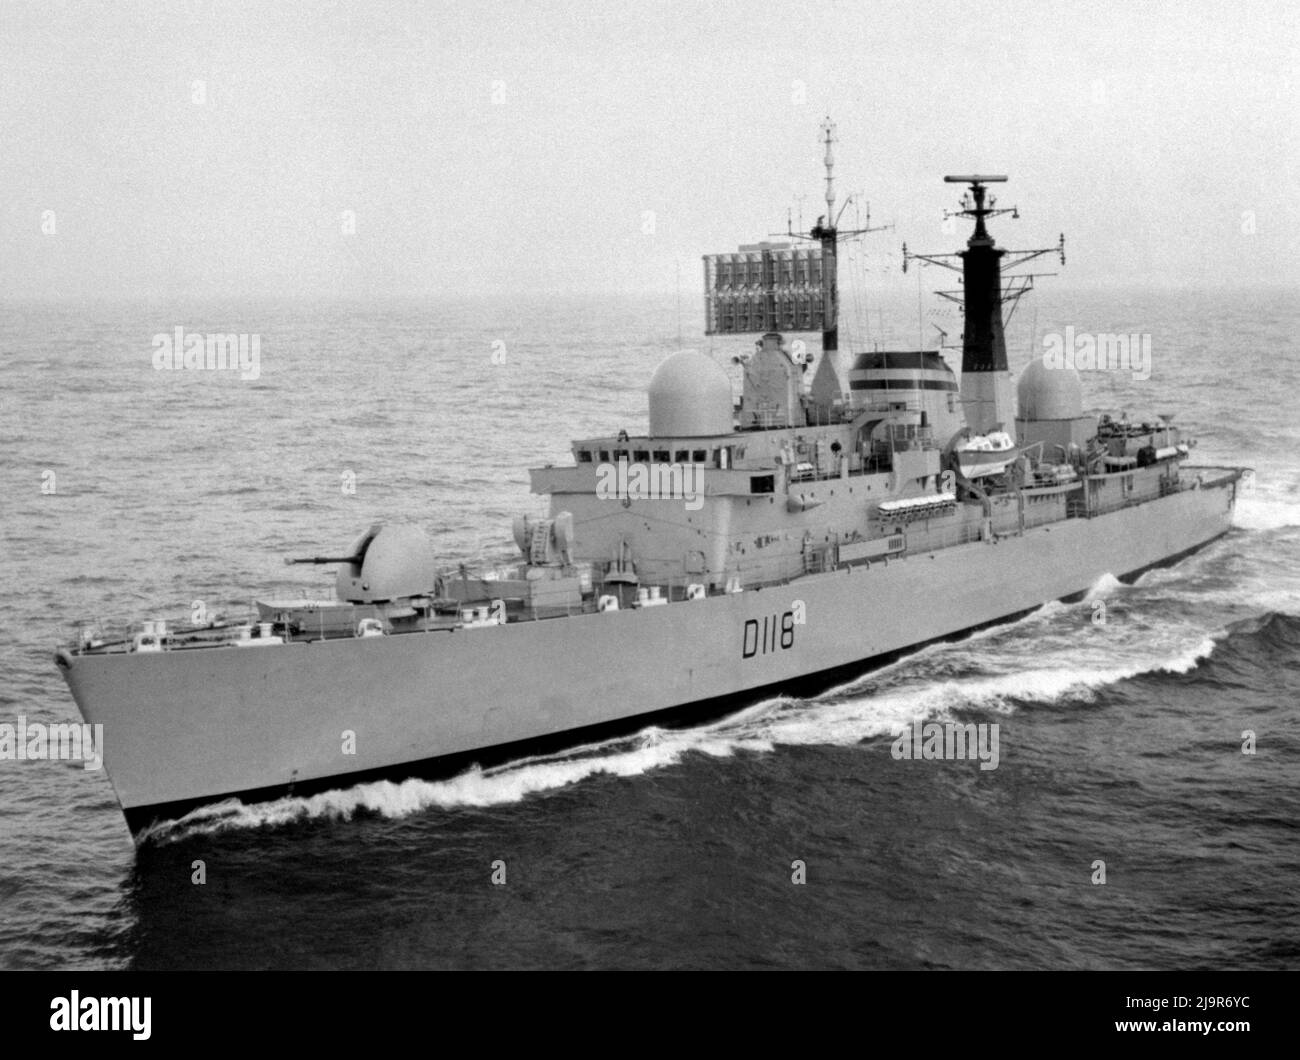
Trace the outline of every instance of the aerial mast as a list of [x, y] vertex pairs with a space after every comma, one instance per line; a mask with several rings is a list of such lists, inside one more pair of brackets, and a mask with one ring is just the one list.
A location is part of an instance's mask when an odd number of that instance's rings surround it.
[[963, 200], [961, 214], [975, 221], [975, 227], [967, 243], [967, 250], [961, 253], [965, 297], [965, 323], [963, 339], [963, 377], [968, 373], [1005, 373], [1009, 371], [1002, 318], [1001, 261], [1007, 251], [996, 247], [985, 226], [985, 220], [993, 211], [994, 199], [986, 206], [987, 184], [1006, 182], [1007, 176], [945, 176], [945, 183], [964, 183], [969, 185], [969, 195]]
[[[1037, 274], [1004, 275], [1004, 270], [1045, 254], [1056, 253], [1064, 265], [1064, 235], [1055, 247], [1013, 252], [996, 246], [986, 227], [985, 218], [1005, 214], [1019, 218], [1017, 207], [995, 209], [996, 199], [988, 194], [988, 184], [1007, 182], [1006, 175], [945, 175], [944, 182], [970, 185], [959, 210], [945, 216], [965, 216], [976, 223], [965, 250], [957, 254], [916, 255], [903, 246], [904, 272], [912, 259], [962, 272], [962, 293], [940, 292], [941, 296], [963, 305], [961, 397], [968, 426], [976, 435], [1011, 427], [1015, 414], [1004, 332], [1003, 304], [1009, 304], [1008, 317]], [[960, 257], [960, 266], [950, 261]], [[1003, 279], [1011, 280], [1004, 289]]]
[[835, 142], [835, 125], [828, 116], [821, 125], [825, 147], [824, 162], [826, 173], [826, 188], [825, 197], [827, 211], [810, 233], [813, 238], [819, 241], [822, 253], [823, 287], [823, 324], [822, 339], [823, 361], [831, 369], [837, 370], [836, 357], [838, 346], [836, 229], [833, 146]]
[[[747, 372], [742, 421], [747, 425], [757, 420], [778, 425], [801, 425], [805, 422], [828, 422], [844, 412], [847, 384], [838, 360], [838, 292], [837, 241], [882, 229], [871, 227], [868, 208], [865, 227], [843, 231], [838, 228], [839, 215], [854, 200], [851, 195], [837, 207], [834, 167], [835, 124], [827, 117], [820, 127], [824, 151], [826, 211], [809, 231], [796, 231], [789, 216], [785, 233], [771, 233], [816, 246], [763, 243], [740, 247], [739, 253], [705, 255], [706, 334], [762, 333], [755, 357], [772, 366], [771, 376], [787, 376], [779, 387], [758, 382], [768, 368]], [[810, 332], [821, 331], [822, 351], [806, 395], [800, 397], [798, 375], [791, 377], [780, 360], [781, 330]], [[760, 408], [775, 410], [775, 419], [760, 413]]]

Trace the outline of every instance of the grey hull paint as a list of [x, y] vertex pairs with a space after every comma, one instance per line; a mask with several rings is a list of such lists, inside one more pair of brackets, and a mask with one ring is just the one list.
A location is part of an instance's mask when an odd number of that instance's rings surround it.
[[[782, 684], [931, 641], [1085, 591], [1104, 574], [1141, 570], [1200, 547], [1230, 528], [1236, 477], [1091, 519], [1071, 519], [1004, 537], [796, 579], [787, 584], [659, 607], [471, 629], [244, 649], [228, 648], [136, 654], [59, 656], [61, 665], [85, 721], [104, 725], [104, 765], [128, 818], [139, 822], [143, 807], [217, 800], [230, 795], [334, 778], [344, 787], [352, 776], [578, 730]], [[765, 621], [774, 630], [799, 601], [807, 622], [792, 626], [791, 647], [781, 648], [779, 632], [746, 659]], [[355, 754], [342, 753], [347, 732], [355, 733]]]

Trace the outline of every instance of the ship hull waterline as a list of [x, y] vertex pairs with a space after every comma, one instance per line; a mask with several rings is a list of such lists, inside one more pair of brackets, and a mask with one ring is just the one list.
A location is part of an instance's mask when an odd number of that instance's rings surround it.
[[1046, 603], [1083, 594], [1107, 573], [1128, 578], [1195, 552], [1228, 531], [1236, 498], [1235, 476], [1092, 518], [1075, 518], [1027, 529], [1022, 533], [798, 578], [790, 583], [658, 607], [459, 630], [296, 643], [284, 646], [108, 655], [58, 653], [57, 658], [86, 723], [103, 725], [103, 762], [132, 832], [229, 798], [253, 802], [347, 787], [379, 778], [433, 777], [631, 732], [646, 725], [714, 716], [776, 694], [805, 695], [849, 678], [904, 652], [1031, 612]]

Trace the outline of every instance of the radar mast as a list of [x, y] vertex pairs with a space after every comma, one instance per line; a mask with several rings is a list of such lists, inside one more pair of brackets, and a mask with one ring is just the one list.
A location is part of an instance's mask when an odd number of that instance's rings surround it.
[[[977, 435], [1010, 428], [1015, 416], [1004, 330], [1021, 295], [1032, 289], [1034, 277], [1052, 274], [1024, 273], [1004, 276], [1003, 271], [1048, 253], [1057, 253], [1064, 265], [1064, 235], [1055, 247], [1016, 251], [997, 247], [985, 224], [986, 218], [1006, 214], [1018, 219], [1018, 207], [996, 209], [996, 198], [989, 194], [987, 185], [1007, 182], [1006, 175], [945, 175], [944, 182], [970, 185], [957, 211], [945, 212], [945, 217], [963, 216], [976, 222], [965, 251], [947, 254], [913, 254], [903, 245], [903, 271], [912, 259], [962, 272], [962, 292], [938, 292], [942, 296], [963, 306], [961, 398], [969, 428]], [[1002, 305], [1010, 305], [1004, 319]]]

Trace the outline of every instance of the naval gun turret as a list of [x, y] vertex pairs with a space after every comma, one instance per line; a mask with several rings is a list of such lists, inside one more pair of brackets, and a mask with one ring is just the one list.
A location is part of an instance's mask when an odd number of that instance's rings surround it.
[[333, 600], [307, 598], [258, 600], [257, 605], [261, 620], [288, 635], [348, 636], [367, 637], [416, 626], [427, 628], [435, 616], [438, 574], [432, 541], [416, 526], [375, 523], [359, 537], [344, 554], [285, 559], [286, 565], [336, 565], [335, 596]]
[[413, 526], [374, 524], [356, 540], [346, 554], [340, 557], [321, 556], [286, 560], [286, 564], [338, 565], [336, 595], [339, 600], [355, 604], [375, 604], [424, 595], [433, 591], [437, 578], [436, 559], [431, 541], [423, 531]]

